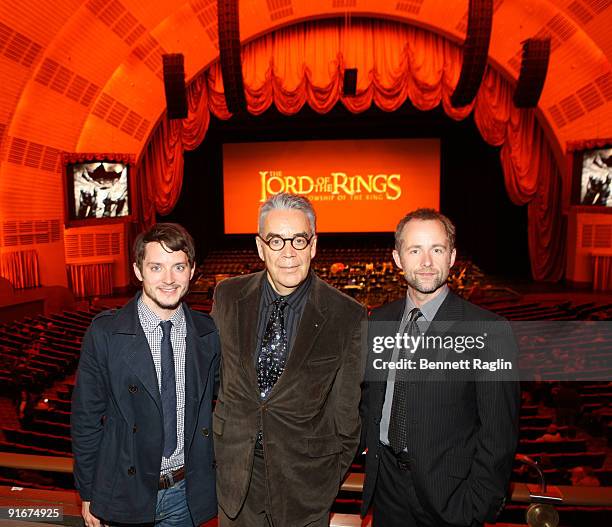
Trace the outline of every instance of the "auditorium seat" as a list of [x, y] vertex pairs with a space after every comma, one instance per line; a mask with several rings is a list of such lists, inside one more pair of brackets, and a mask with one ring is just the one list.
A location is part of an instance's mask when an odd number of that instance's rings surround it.
[[[547, 431], [547, 427], [543, 426], [531, 427], [521, 426], [519, 429], [519, 435], [520, 439], [530, 440], [534, 440], [544, 435]], [[567, 436], [568, 430], [568, 426], [562, 426], [557, 428], [558, 432], [563, 436]]]
[[549, 441], [527, 440], [520, 440], [518, 445], [517, 452], [528, 455], [546, 453], [550, 454], [565, 453], [573, 453], [584, 452], [587, 450], [586, 439], [562, 439], [561, 441], [547, 442]]
[[534, 416], [520, 416], [520, 424], [521, 428], [524, 427], [545, 427], [551, 424], [552, 420], [551, 416], [545, 416], [538, 415]]
[[22, 445], [33, 446], [50, 450], [67, 453], [71, 453], [71, 442], [70, 438], [31, 431], [27, 430], [12, 428], [2, 427], [2, 431], [6, 439], [10, 442]]
[[59, 457], [72, 457], [72, 452], [58, 451], [33, 445], [29, 445], [11, 441], [0, 441], [0, 448], [2, 452], [6, 452], [28, 454]]
[[[606, 452], [602, 451], [598, 451], [596, 452], [564, 453], [556, 454], [546, 454], [551, 463], [558, 469], [564, 469], [573, 468], [579, 466], [589, 466], [593, 468], [601, 468], [606, 457]], [[532, 455], [536, 460], [540, 460], [542, 456], [541, 454]]]
[[51, 409], [34, 409], [34, 415], [35, 419], [45, 421], [61, 423], [66, 424], [70, 424], [70, 413], [68, 412]]
[[66, 424], [49, 421], [45, 421], [34, 419], [27, 427], [29, 430], [42, 433], [70, 438], [70, 425]]

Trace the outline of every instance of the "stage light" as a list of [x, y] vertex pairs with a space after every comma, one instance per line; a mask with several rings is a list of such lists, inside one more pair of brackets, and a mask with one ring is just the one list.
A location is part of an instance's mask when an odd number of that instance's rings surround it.
[[228, 110], [233, 114], [246, 113], [247, 109], [242, 71], [240, 37], [238, 0], [226, 0], [217, 2], [218, 8], [218, 33], [221, 69], [226, 103]]
[[168, 119], [183, 119], [187, 117], [188, 113], [185, 79], [184, 64], [184, 58], [183, 54], [162, 54], [163, 66], [164, 87], [166, 102]]
[[531, 108], [536, 107], [542, 92], [547, 73], [551, 48], [551, 42], [550, 37], [542, 39], [528, 39], [523, 42], [523, 49], [521, 67], [519, 77], [513, 99], [514, 103], [517, 108]]
[[451, 98], [451, 104], [455, 107], [461, 107], [470, 104], [475, 97], [481, 84], [487, 63], [491, 33], [493, 13], [493, 0], [470, 0], [469, 5], [467, 32], [465, 41], [463, 45], [463, 61], [459, 79]]

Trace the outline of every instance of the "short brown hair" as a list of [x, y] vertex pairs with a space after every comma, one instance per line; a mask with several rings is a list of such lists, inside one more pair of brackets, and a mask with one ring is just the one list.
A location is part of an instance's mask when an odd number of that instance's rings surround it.
[[449, 245], [449, 251], [453, 250], [455, 246], [456, 230], [454, 225], [449, 218], [434, 209], [428, 208], [420, 208], [407, 214], [401, 219], [396, 228], [395, 235], [395, 249], [400, 251], [401, 245], [401, 237], [403, 229], [408, 222], [412, 220], [418, 220], [425, 221], [432, 220], [441, 222], [446, 232]]
[[157, 223], [147, 231], [140, 233], [134, 241], [133, 249], [134, 261], [138, 268], [142, 271], [142, 263], [144, 259], [145, 251], [145, 247], [147, 243], [156, 242], [160, 243], [166, 250], [175, 251], [183, 251], [187, 256], [190, 267], [194, 267], [195, 257], [195, 248], [193, 239], [186, 229], [180, 225], [175, 223]]

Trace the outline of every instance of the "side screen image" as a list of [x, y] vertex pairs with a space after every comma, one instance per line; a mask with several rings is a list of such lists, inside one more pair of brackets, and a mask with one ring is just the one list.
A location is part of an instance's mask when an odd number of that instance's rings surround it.
[[303, 195], [311, 201], [317, 214], [317, 232], [393, 232], [400, 218], [408, 212], [419, 207], [439, 208], [440, 182], [440, 139], [377, 139], [373, 140], [351, 140], [241, 143], [223, 144], [224, 217], [226, 234], [248, 234], [257, 232], [258, 207], [275, 193], [286, 192]]
[[106, 162], [93, 162], [68, 165], [68, 181], [72, 183], [72, 188], [67, 189], [72, 199], [70, 215], [72, 219], [78, 220], [122, 217], [130, 214], [129, 205], [128, 166], [122, 163]]
[[587, 151], [583, 154], [580, 191], [580, 204], [587, 205], [612, 206], [611, 192], [612, 174], [612, 148]]

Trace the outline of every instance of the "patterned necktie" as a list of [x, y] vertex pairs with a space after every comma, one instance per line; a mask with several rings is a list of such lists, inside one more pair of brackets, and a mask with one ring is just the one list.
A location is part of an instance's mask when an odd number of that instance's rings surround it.
[[[408, 411], [408, 392], [409, 384], [406, 370], [397, 370], [395, 379], [388, 434], [389, 442], [392, 449], [396, 454], [402, 452], [407, 447], [408, 443], [407, 417]], [[408, 335], [412, 337], [417, 337], [420, 333], [416, 320], [422, 316], [421, 312], [417, 307], [410, 311], [406, 328]], [[407, 358], [410, 350], [401, 347], [398, 361]]]
[[263, 337], [256, 368], [260, 395], [262, 399], [266, 397], [274, 386], [283, 372], [287, 358], [288, 344], [284, 316], [284, 308], [287, 304], [283, 297], [279, 297], [274, 302]]
[[163, 456], [168, 459], [175, 450], [177, 445], [177, 405], [175, 368], [173, 350], [170, 335], [172, 324], [170, 320], [160, 322], [163, 334], [161, 342], [161, 387], [160, 391], [162, 404], [164, 428], [164, 443]]

